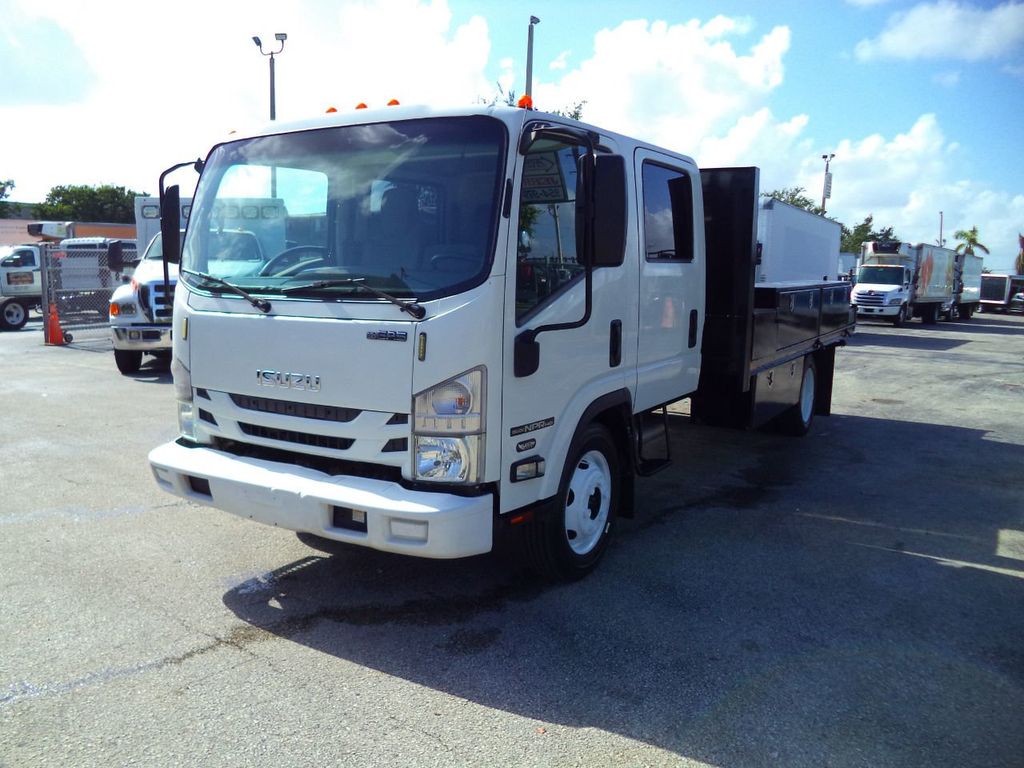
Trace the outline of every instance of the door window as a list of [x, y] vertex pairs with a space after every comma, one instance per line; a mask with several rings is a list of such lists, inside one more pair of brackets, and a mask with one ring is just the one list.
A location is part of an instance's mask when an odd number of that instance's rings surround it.
[[643, 189], [645, 252], [647, 261], [693, 261], [692, 202], [691, 178], [685, 172], [646, 161], [643, 166]]
[[581, 146], [540, 139], [532, 144], [524, 159], [518, 225], [516, 289], [516, 323], [521, 323], [538, 308], [547, 303], [583, 274], [584, 270], [577, 258], [575, 207], [577, 185], [578, 161], [585, 151]]

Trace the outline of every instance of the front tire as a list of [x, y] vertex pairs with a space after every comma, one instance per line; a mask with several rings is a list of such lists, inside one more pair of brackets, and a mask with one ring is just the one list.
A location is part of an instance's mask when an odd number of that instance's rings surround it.
[[549, 515], [533, 523], [525, 532], [527, 555], [533, 568], [546, 577], [555, 580], [570, 581], [582, 578], [596, 566], [607, 548], [619, 506], [621, 490], [620, 459], [616, 446], [608, 430], [600, 424], [592, 424], [587, 427], [580, 442], [570, 455], [564, 467], [556, 503]]
[[0, 327], [6, 330], [19, 330], [26, 324], [28, 317], [28, 307], [17, 300], [9, 300], [0, 307]]
[[127, 375], [137, 373], [141, 366], [142, 357], [143, 353], [141, 351], [123, 350], [114, 349], [115, 362], [119, 371], [123, 374]]
[[907, 307], [904, 303], [900, 308], [897, 314], [893, 319], [893, 327], [899, 327], [903, 326], [907, 319]]

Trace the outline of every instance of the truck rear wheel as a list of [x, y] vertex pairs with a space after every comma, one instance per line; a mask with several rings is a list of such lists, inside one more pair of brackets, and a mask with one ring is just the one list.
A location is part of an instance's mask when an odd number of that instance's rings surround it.
[[812, 356], [808, 355], [804, 359], [804, 365], [798, 399], [796, 403], [784, 412], [779, 418], [779, 426], [782, 432], [794, 436], [802, 436], [807, 434], [813, 422], [815, 408], [817, 380], [815, 363]]
[[140, 368], [143, 354], [141, 351], [123, 350], [114, 349], [115, 362], [119, 371], [124, 375], [136, 373]]
[[535, 521], [525, 530], [527, 554], [533, 568], [546, 577], [559, 580], [573, 580], [581, 578], [594, 568], [604, 553], [610, 537], [620, 501], [621, 488], [619, 454], [608, 430], [600, 424], [590, 424], [578, 446], [570, 455], [564, 468], [555, 507], [545, 518]]
[[18, 330], [26, 324], [28, 317], [28, 307], [17, 300], [8, 300], [0, 308], [0, 327], [6, 330]]

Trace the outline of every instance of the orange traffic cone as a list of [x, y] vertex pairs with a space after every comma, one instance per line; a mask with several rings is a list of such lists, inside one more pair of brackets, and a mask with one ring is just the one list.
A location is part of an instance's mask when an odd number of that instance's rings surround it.
[[47, 339], [46, 343], [49, 345], [64, 345], [65, 343], [63, 331], [62, 331], [55, 303], [50, 303], [49, 308], [47, 328]]

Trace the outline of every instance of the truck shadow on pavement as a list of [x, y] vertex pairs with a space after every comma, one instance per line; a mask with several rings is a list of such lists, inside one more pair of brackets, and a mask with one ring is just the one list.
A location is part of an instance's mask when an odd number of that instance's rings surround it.
[[[238, 646], [279, 638], [522, 719], [501, 722], [510, 739], [561, 739], [560, 748], [546, 742], [540, 754], [596, 764], [594, 755], [559, 753], [573, 748], [575, 729], [593, 728], [714, 766], [807, 765], [1012, 765], [1024, 752], [1024, 649], [1024, 534], [1020, 511], [1024, 450], [976, 430], [847, 416], [819, 420], [805, 440], [684, 425], [685, 417], [673, 417], [674, 468], [639, 482], [637, 518], [623, 521], [604, 561], [587, 579], [568, 585], [544, 585], [505, 558], [488, 556], [453, 562], [417, 560], [349, 547], [311, 554], [227, 591], [223, 603], [244, 622], [225, 642]], [[635, 762], [657, 764], [676, 759], [644, 748]], [[921, 457], [911, 470], [899, 457], [909, 450]], [[860, 445], [889, 446], [869, 454]]]

